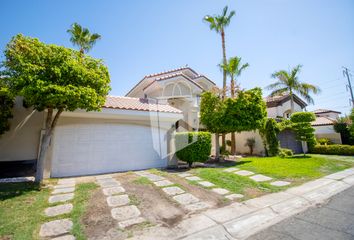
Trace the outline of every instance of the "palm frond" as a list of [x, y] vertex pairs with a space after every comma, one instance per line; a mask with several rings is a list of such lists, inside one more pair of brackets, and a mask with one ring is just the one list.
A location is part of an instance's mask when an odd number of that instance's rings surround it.
[[267, 90], [276, 90], [282, 88], [286, 86], [283, 82], [278, 82], [280, 81], [273, 83], [265, 87]]

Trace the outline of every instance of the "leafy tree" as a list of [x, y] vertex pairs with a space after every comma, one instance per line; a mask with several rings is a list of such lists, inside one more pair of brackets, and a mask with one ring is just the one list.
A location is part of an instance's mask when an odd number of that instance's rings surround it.
[[353, 106], [351, 113], [351, 115], [349, 117], [351, 121], [351, 125], [349, 127], [350, 132], [351, 136], [351, 139], [354, 143], [354, 108]]
[[9, 120], [13, 117], [12, 110], [14, 103], [14, 96], [9, 89], [6, 82], [6, 79], [0, 76], [0, 136], [10, 129], [10, 124]]
[[272, 77], [277, 79], [278, 81], [274, 83], [267, 86], [267, 89], [272, 90], [270, 95], [273, 96], [281, 95], [285, 93], [289, 93], [291, 102], [291, 113], [295, 112], [294, 111], [294, 94], [296, 93], [303, 97], [308, 103], [313, 104], [314, 102], [310, 94], [312, 91], [315, 95], [320, 92], [319, 88], [313, 85], [299, 81], [298, 76], [302, 66], [298, 65], [290, 71], [281, 70], [276, 72], [272, 74]]
[[100, 35], [96, 33], [92, 34], [90, 32], [87, 28], [83, 28], [82, 26], [77, 23], [73, 23], [75, 24], [72, 24], [71, 28], [66, 31], [71, 35], [70, 41], [73, 43], [74, 46], [78, 46], [80, 49], [81, 54], [85, 54], [84, 53], [89, 51], [101, 37]]
[[280, 130], [276, 121], [272, 118], [267, 118], [259, 130], [260, 134], [262, 138], [266, 154], [266, 156], [275, 156], [279, 153], [279, 149], [280, 145], [278, 140], [277, 135], [280, 131]]
[[102, 61], [84, 55], [74, 50], [59, 46], [42, 43], [38, 39], [17, 35], [9, 42], [5, 51], [6, 60], [2, 63], [5, 69], [4, 73], [11, 83], [12, 89], [18, 96], [23, 96], [27, 105], [38, 111], [46, 111], [45, 132], [42, 141], [39, 157], [37, 163], [36, 181], [41, 181], [43, 177], [43, 168], [47, 150], [54, 130], [60, 116], [63, 111], [73, 111], [77, 109], [83, 109], [87, 111], [99, 111], [104, 103], [107, 95], [110, 89], [109, 82], [110, 82], [108, 70]]
[[[222, 99], [216, 94], [212, 92], [204, 92], [201, 99], [200, 118], [202, 124], [212, 133], [216, 133], [218, 139], [218, 133], [249, 131], [258, 129], [263, 123], [263, 121], [266, 116], [266, 105], [262, 98], [262, 92], [260, 88], [256, 88], [245, 91], [240, 91], [235, 98]], [[219, 148], [218, 141], [216, 141], [216, 156], [218, 157]]]
[[225, 106], [223, 100], [214, 92], [209, 91], [202, 93], [201, 97], [200, 114], [200, 120], [203, 125], [208, 129], [208, 131], [215, 134], [215, 159], [219, 159], [220, 155], [219, 134], [225, 132], [222, 125], [223, 112], [225, 111]]
[[[223, 10], [221, 15], [215, 15], [213, 16], [207, 15], [204, 17], [204, 21], [205, 21], [209, 24], [210, 30], [213, 30], [217, 33], [221, 35], [222, 47], [223, 65], [226, 65], [227, 61], [226, 53], [225, 36], [225, 29], [230, 23], [232, 18], [235, 14], [235, 11], [230, 11], [232, 12], [228, 13], [228, 8], [226, 5]], [[226, 72], [227, 71], [223, 70], [223, 97], [227, 96], [226, 95]]]
[[[315, 135], [314, 136], [315, 129], [311, 126], [311, 122], [315, 121], [316, 117], [315, 116], [312, 112], [297, 112], [292, 114], [290, 119], [293, 124], [292, 123], [292, 128], [295, 132], [296, 136], [296, 139], [299, 141], [305, 142], [309, 145], [308, 146], [310, 150], [316, 144]], [[305, 156], [305, 151], [304, 154]]]
[[[231, 90], [231, 98], [235, 98], [235, 91], [236, 87], [235, 82], [236, 82], [236, 78], [240, 76], [244, 69], [246, 69], [249, 65], [248, 63], [244, 64], [241, 64], [241, 58], [239, 57], [232, 57], [225, 63], [227, 64], [222, 64], [221, 67], [226, 73], [230, 78], [230, 82], [231, 82], [230, 86]], [[235, 156], [236, 150], [235, 142], [236, 142], [235, 132], [231, 132], [231, 154]]]
[[336, 123], [335, 123], [333, 127], [336, 132], [339, 133], [340, 133], [341, 137], [342, 144], [352, 144], [354, 141], [352, 142], [350, 131], [350, 122], [349, 117], [340, 117], [342, 118], [338, 118]]

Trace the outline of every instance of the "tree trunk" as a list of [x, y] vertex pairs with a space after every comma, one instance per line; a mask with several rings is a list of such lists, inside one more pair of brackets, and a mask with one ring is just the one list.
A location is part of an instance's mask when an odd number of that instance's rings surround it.
[[220, 152], [219, 137], [219, 133], [215, 133], [215, 159], [218, 160], [220, 159]]
[[235, 155], [236, 153], [236, 141], [235, 132], [232, 132], [231, 135], [231, 155]]
[[[226, 54], [225, 37], [224, 29], [221, 29], [222, 46], [222, 52], [223, 60], [223, 64], [226, 65], [227, 61]], [[227, 70], [223, 69], [223, 100], [226, 96], [226, 85], [227, 87], [226, 78], [226, 71]]]
[[55, 116], [53, 120], [52, 121], [53, 115], [53, 110], [54, 109], [50, 108], [48, 110], [46, 122], [45, 127], [45, 132], [42, 138], [42, 140], [39, 157], [38, 156], [37, 163], [36, 173], [35, 180], [37, 182], [41, 182], [43, 179], [44, 167], [44, 163], [46, 158], [46, 154], [51, 140], [52, 134], [53, 132], [60, 115], [61, 114], [63, 110], [59, 109]]

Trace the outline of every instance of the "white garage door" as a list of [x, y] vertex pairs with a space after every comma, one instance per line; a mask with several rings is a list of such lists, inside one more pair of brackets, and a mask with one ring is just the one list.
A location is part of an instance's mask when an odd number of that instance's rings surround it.
[[165, 167], [167, 164], [167, 159], [162, 159], [159, 155], [159, 149], [153, 148], [152, 132], [150, 127], [137, 125], [117, 124], [74, 124], [76, 125], [59, 126], [56, 128], [53, 141], [52, 170], [51, 176], [56, 177], [73, 176], [113, 172], [122, 171], [144, 169], [154, 167]]

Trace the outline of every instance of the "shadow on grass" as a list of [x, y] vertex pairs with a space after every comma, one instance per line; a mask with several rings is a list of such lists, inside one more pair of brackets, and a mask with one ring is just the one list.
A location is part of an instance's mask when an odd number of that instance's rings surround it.
[[0, 201], [2, 201], [8, 199], [14, 198], [14, 197], [22, 195], [28, 192], [36, 191], [40, 191], [41, 189], [40, 184], [31, 182], [22, 182], [20, 183], [1, 183], [0, 186]]
[[311, 156], [305, 155], [297, 155], [295, 156], [290, 157], [287, 159], [300, 159], [311, 158]]

